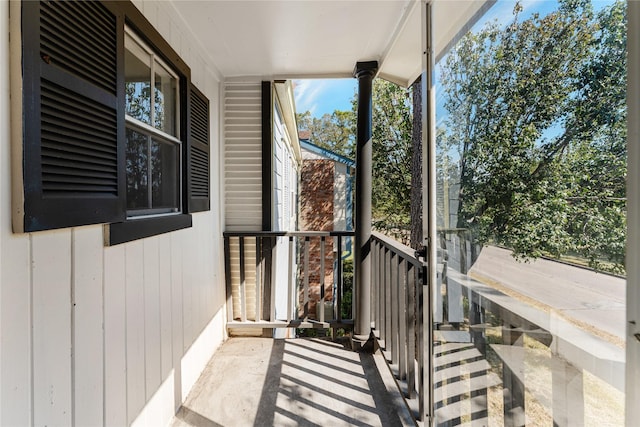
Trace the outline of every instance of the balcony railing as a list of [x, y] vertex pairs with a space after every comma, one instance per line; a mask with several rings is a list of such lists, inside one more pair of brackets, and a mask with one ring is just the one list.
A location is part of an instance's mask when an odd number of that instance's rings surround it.
[[348, 327], [354, 323], [351, 316], [344, 317], [342, 312], [353, 313], [352, 304], [344, 303], [342, 298], [353, 290], [344, 288], [344, 267], [350, 256], [351, 239], [355, 233], [351, 231], [301, 231], [297, 232], [224, 232], [228, 320], [228, 328], [331, 328]]
[[379, 343], [405, 398], [414, 409], [414, 418], [423, 421], [432, 407], [430, 390], [432, 382], [431, 333], [429, 308], [431, 304], [431, 294], [426, 286], [427, 268], [423, 260], [419, 259], [411, 248], [377, 232], [372, 233], [372, 293], [372, 324]]
[[[352, 295], [352, 286], [345, 287], [344, 267], [349, 258], [352, 232], [228, 232], [224, 234], [229, 328], [327, 328], [350, 327], [353, 323], [353, 316], [342, 317], [354, 312], [354, 304], [341, 301], [343, 297]], [[416, 419], [424, 419], [430, 405], [431, 337], [428, 312], [430, 293], [425, 291], [426, 265], [416, 257], [413, 250], [375, 231], [372, 237], [372, 287], [371, 313], [372, 325], [379, 343], [407, 399], [416, 403]], [[286, 310], [276, 310], [277, 299], [286, 300]], [[331, 308], [311, 310], [312, 305]], [[318, 274], [308, 274], [314, 267], [319, 269]], [[325, 274], [333, 267], [333, 274]], [[320, 292], [311, 292], [316, 286]], [[320, 264], [314, 266], [313, 259]]]
[[[552, 313], [520, 300], [491, 285], [474, 280], [468, 271], [477, 254], [466, 241], [463, 230], [448, 230], [439, 241], [437, 284], [429, 287], [426, 282], [427, 266], [410, 248], [378, 233], [373, 233], [371, 243], [371, 321], [377, 341], [416, 420], [439, 426], [453, 426], [474, 422], [497, 425], [583, 424], [603, 416], [611, 420], [623, 413], [624, 351], [621, 347]], [[354, 306], [341, 300], [351, 295], [351, 284], [345, 285], [344, 269], [350, 262], [351, 232], [225, 233], [225, 252], [229, 317], [228, 328], [349, 328], [353, 323]], [[601, 402], [594, 408], [594, 398]]]

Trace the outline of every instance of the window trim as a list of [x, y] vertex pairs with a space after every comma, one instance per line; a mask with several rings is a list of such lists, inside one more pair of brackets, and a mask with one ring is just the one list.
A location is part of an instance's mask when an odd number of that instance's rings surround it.
[[106, 230], [105, 233], [105, 243], [110, 246], [133, 241], [169, 232], [191, 227], [192, 225], [192, 218], [190, 214], [169, 214], [165, 215], [157, 215], [149, 217], [138, 217], [134, 219], [129, 219], [123, 222], [105, 225]]
[[[67, 2], [53, 0], [37, 2], [15, 2], [11, 4], [12, 37], [10, 47], [11, 64], [12, 158], [12, 193], [11, 220], [14, 233], [27, 233], [89, 225], [102, 225], [105, 245], [121, 243], [192, 226], [190, 213], [210, 210], [211, 184], [211, 151], [210, 147], [211, 119], [210, 101], [191, 83], [191, 70], [131, 1]], [[176, 167], [181, 181], [176, 180], [181, 199], [177, 204], [182, 212], [163, 212], [147, 217], [126, 218], [126, 127], [134, 122], [127, 122], [125, 112], [125, 28], [134, 32], [139, 42], [154, 50], [154, 66], [163, 68], [160, 74], [169, 80], [169, 75], [177, 74], [175, 136], [179, 141], [180, 158]], [[173, 139], [161, 135], [162, 142], [172, 143]], [[83, 16], [83, 21], [72, 17]]]
[[[178, 86], [175, 95], [175, 107], [181, 107], [181, 82], [180, 75], [168, 62], [164, 60], [160, 52], [154, 50], [153, 46], [140, 37], [130, 25], [125, 24], [124, 32], [125, 36], [125, 43], [124, 50], [126, 54], [126, 39], [128, 37], [142, 49], [150, 57], [150, 90], [155, 91], [155, 84], [156, 64], [169, 73], [170, 76], [176, 79]], [[173, 119], [175, 123], [175, 135], [162, 131], [154, 126], [155, 112], [155, 103], [150, 100], [150, 118], [151, 124], [146, 123], [133, 117], [128, 115], [125, 107], [125, 119], [137, 124], [142, 127], [149, 126], [150, 130], [156, 131], [159, 135], [171, 140], [172, 138], [181, 142], [177, 135], [181, 135], [181, 113], [180, 108], [176, 108]]]
[[[167, 69], [177, 74], [178, 83], [177, 100], [176, 99], [179, 119], [176, 123], [180, 154], [180, 182], [178, 190], [181, 196], [179, 206], [182, 212], [176, 213], [168, 213], [134, 217], [128, 217], [122, 222], [104, 224], [104, 235], [105, 245], [112, 246], [190, 227], [192, 226], [192, 219], [188, 209], [188, 197], [185, 189], [188, 184], [188, 167], [183, 164], [189, 152], [188, 133], [188, 122], [190, 97], [189, 90], [191, 83], [191, 74], [190, 69], [168, 43], [131, 2], [115, 2], [124, 14], [124, 29], [121, 44], [124, 53], [124, 34], [128, 31], [133, 32], [135, 41], [140, 41], [149, 48], [153, 49], [153, 54], [156, 60]], [[124, 95], [124, 62], [119, 70], [122, 74], [119, 78], [121, 90]], [[121, 107], [125, 112], [125, 99], [123, 95], [119, 100]], [[125, 113], [125, 128], [128, 120], [135, 120], [137, 126], [141, 125], [136, 119], [127, 118]], [[123, 138], [122, 144], [123, 150], [127, 140]], [[160, 131], [164, 139], [168, 136]], [[149, 125], [154, 131], [158, 130]]]
[[[176, 172], [179, 179], [176, 190], [178, 198], [177, 210], [167, 211], [168, 208], [156, 208], [130, 209], [125, 204], [125, 210], [126, 220], [145, 218], [150, 218], [161, 215], [176, 214], [184, 213], [184, 203], [182, 203], [184, 195], [183, 188], [183, 182], [186, 178], [183, 165], [184, 149], [185, 144], [178, 139], [134, 118], [125, 115], [125, 131], [130, 129], [156, 140], [173, 145], [177, 150], [177, 155], [176, 164], [177, 168]], [[151, 166], [149, 165], [149, 171], [151, 171]], [[125, 180], [126, 178], [126, 168], [125, 170]]]

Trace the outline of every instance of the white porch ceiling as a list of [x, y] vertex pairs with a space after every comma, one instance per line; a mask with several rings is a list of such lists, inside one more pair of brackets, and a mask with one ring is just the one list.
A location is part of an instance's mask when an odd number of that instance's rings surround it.
[[[284, 78], [351, 77], [356, 61], [378, 60], [381, 64], [379, 76], [404, 85], [410, 84], [421, 72], [421, 5], [419, 0], [347, 0], [341, 1], [319, 0], [208, 1], [174, 0], [173, 4], [193, 33], [201, 41], [223, 77], [264, 76]], [[468, 25], [492, 0], [436, 0], [434, 6], [435, 20], [436, 55], [440, 55], [462, 28]]]

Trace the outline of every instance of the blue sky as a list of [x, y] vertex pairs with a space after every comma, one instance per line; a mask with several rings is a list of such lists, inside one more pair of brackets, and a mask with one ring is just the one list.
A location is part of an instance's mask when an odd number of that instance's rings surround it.
[[355, 92], [357, 85], [357, 81], [354, 77], [347, 79], [331, 79], [295, 80], [295, 89], [294, 89], [296, 108], [297, 112], [301, 113], [306, 111], [310, 111], [311, 115], [318, 118], [327, 113], [330, 114], [335, 110], [351, 110], [351, 100]]

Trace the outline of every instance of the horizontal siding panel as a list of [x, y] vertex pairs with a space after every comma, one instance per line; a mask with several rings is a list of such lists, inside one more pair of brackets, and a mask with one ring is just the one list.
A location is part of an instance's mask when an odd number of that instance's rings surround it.
[[256, 164], [252, 162], [257, 161], [261, 161], [261, 156], [257, 156], [257, 153], [253, 152], [233, 151], [232, 152], [228, 152], [226, 153], [227, 159], [231, 160], [232, 159], [239, 159], [243, 160], [250, 161], [254, 164]]
[[241, 98], [250, 98], [261, 99], [261, 86], [250, 85], [252, 86], [241, 87], [243, 88], [236, 87], [232, 87], [225, 90], [226, 96], [225, 102], [232, 99]]
[[256, 177], [248, 180], [240, 179], [229, 179], [225, 180], [225, 188], [229, 191], [235, 191], [250, 192], [255, 195], [261, 194], [261, 191], [256, 188], [261, 184], [260, 178]]
[[231, 171], [227, 170], [225, 173], [225, 182], [231, 183], [238, 182], [244, 182], [244, 181], [253, 183], [260, 186], [262, 179], [261, 172], [260, 170], [248, 171]]
[[225, 99], [225, 103], [230, 100], [239, 98], [252, 99], [256, 99], [261, 100], [261, 87], [257, 87], [257, 89], [249, 90], [250, 89], [244, 90], [231, 90], [225, 91], [226, 95]]
[[225, 117], [226, 120], [233, 119], [244, 118], [251, 119], [257, 121], [261, 121], [260, 110], [244, 109], [234, 111], [228, 111]]
[[[225, 111], [224, 124], [225, 146], [224, 150], [225, 162], [225, 199], [226, 229], [248, 228], [255, 229], [261, 227], [262, 219], [262, 121], [261, 111], [262, 91], [260, 82], [254, 83], [232, 83], [226, 84], [224, 106]], [[234, 311], [238, 316], [239, 304], [239, 299], [234, 297]], [[234, 280], [239, 280], [239, 271], [235, 271]], [[234, 291], [239, 292], [239, 288], [235, 287]], [[254, 306], [252, 315], [256, 314]]]
[[253, 106], [241, 105], [229, 104], [231, 105], [225, 105], [225, 111], [228, 111], [230, 113], [244, 112], [249, 113], [254, 113], [257, 117], [261, 117], [260, 113], [261, 111], [261, 107], [257, 105]]
[[256, 90], [260, 91], [260, 84], [252, 83], [227, 83], [226, 88], [226, 92], [233, 91], [244, 92], [248, 91], [255, 92]]
[[235, 172], [239, 171], [252, 172], [261, 172], [262, 166], [261, 159], [257, 159], [254, 157], [240, 157], [236, 155], [236, 152], [225, 152], [225, 172]]
[[225, 173], [234, 171], [234, 166], [238, 166], [254, 168], [255, 170], [260, 171], [262, 170], [262, 163], [259, 161], [254, 159], [254, 160], [244, 162], [240, 162], [241, 159], [236, 159], [234, 160], [228, 159], [225, 169]]
[[261, 132], [253, 131], [246, 131], [245, 130], [241, 131], [225, 132], [225, 136], [227, 140], [245, 140], [249, 143], [257, 143], [258, 140], [260, 140]]
[[230, 206], [225, 212], [227, 216], [230, 216], [228, 222], [234, 221], [237, 223], [251, 226], [251, 230], [255, 231], [257, 228], [261, 228], [260, 224], [256, 225], [255, 220], [261, 220], [261, 214], [255, 214], [247, 211], [252, 210], [257, 211], [260, 206], [256, 204], [249, 204], [243, 207], [239, 205], [236, 207]]
[[229, 105], [230, 106], [234, 105], [237, 106], [244, 106], [248, 107], [250, 106], [259, 107], [260, 105], [260, 99], [250, 98], [237, 98], [235, 99], [227, 99], [225, 103], [225, 106]]
[[223, 151], [226, 153], [231, 152], [242, 151], [246, 151], [260, 153], [262, 152], [256, 146], [255, 142], [250, 139], [246, 138], [230, 137], [226, 139], [226, 145]]
[[259, 165], [253, 165], [253, 168], [244, 166], [233, 169], [233, 165], [229, 165], [232, 169], [226, 168], [225, 173], [225, 183], [234, 183], [241, 182], [254, 183], [256, 186], [255, 191], [262, 191], [262, 179], [261, 170], [259, 169]]
[[244, 126], [249, 127], [251, 126], [260, 127], [262, 122], [258, 122], [254, 117], [237, 117], [235, 118], [228, 118], [225, 120], [225, 124], [229, 130], [229, 126]]
[[[240, 220], [232, 221], [229, 222], [228, 227], [234, 227], [235, 230], [240, 231], [250, 231], [255, 230], [256, 226], [251, 223], [250, 222], [251, 218], [246, 218], [241, 221]], [[260, 220], [259, 218], [255, 218], [252, 220]]]

